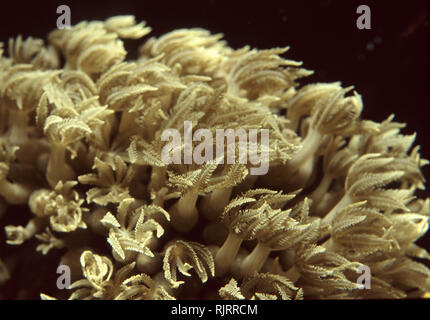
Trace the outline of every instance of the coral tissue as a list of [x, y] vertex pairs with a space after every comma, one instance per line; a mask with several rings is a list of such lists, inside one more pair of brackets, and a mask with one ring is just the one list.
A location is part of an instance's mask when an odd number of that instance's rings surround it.
[[[8, 249], [33, 243], [32, 250], [69, 268], [72, 280], [69, 290], [49, 290], [37, 293], [44, 299], [331, 299], [420, 297], [430, 290], [430, 270], [417, 259], [430, 259], [429, 253], [414, 243], [428, 230], [430, 200], [415, 197], [417, 189], [425, 189], [421, 168], [428, 161], [420, 158], [419, 147], [413, 145], [415, 136], [400, 133], [405, 124], [395, 122], [393, 114], [380, 123], [361, 118], [362, 97], [351, 88], [343, 88], [340, 83], [317, 83], [301, 86], [299, 80], [312, 74], [298, 62], [283, 58], [288, 48], [259, 50], [246, 47], [236, 50], [228, 47], [221, 34], [213, 34], [203, 29], [182, 29], [142, 41], [136, 61], [126, 60], [126, 52], [122, 39], [142, 39], [152, 30], [143, 23], [136, 24], [133, 16], [117, 16], [104, 21], [82, 22], [68, 29], [51, 31], [45, 44], [42, 39], [16, 37], [0, 48], [0, 222], [5, 233]], [[218, 129], [268, 129], [270, 139], [267, 146], [258, 141], [257, 150], [268, 154], [269, 166], [267, 174], [255, 176], [249, 172], [253, 165], [236, 157], [232, 164], [224, 161], [166, 163], [161, 156], [167, 142], [162, 133], [172, 128], [183, 135], [177, 152], [184, 154], [184, 123], [191, 123], [193, 131], [204, 128], [215, 137]], [[20, 262], [11, 253], [0, 256], [0, 291], [14, 280], [14, 270]], [[365, 287], [357, 280], [364, 266], [371, 272], [370, 288]], [[4, 223], [12, 216], [22, 224]], [[19, 290], [32, 290], [30, 282]], [[193, 138], [191, 148], [199, 145]]]

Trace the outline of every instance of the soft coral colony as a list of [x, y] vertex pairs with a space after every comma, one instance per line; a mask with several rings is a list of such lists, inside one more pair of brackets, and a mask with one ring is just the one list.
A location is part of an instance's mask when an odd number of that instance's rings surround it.
[[[47, 46], [40, 38], [10, 39], [7, 56], [0, 45], [0, 179], [1, 215], [18, 214], [13, 207], [26, 204], [33, 217], [23, 225], [4, 225], [8, 244], [16, 246], [36, 237], [38, 254], [57, 254], [58, 264], [69, 265], [73, 281], [68, 294], [70, 299], [267, 299], [394, 298], [419, 297], [430, 290], [430, 270], [416, 259], [430, 259], [430, 255], [414, 243], [427, 232], [430, 200], [415, 198], [415, 190], [425, 188], [421, 168], [427, 161], [420, 158], [418, 147], [413, 147], [415, 136], [401, 134], [404, 124], [393, 121], [393, 115], [380, 123], [361, 119], [362, 103], [361, 96], [338, 83], [316, 83], [300, 87], [297, 80], [312, 74], [297, 62], [282, 57], [288, 48], [259, 50], [246, 47], [236, 50], [229, 48], [220, 36], [201, 29], [180, 29], [144, 42], [135, 61], [127, 61], [122, 39], [140, 39], [151, 31], [144, 23], [136, 24], [133, 16], [117, 16], [104, 21], [82, 22], [70, 28], [50, 32]], [[185, 121], [191, 121], [194, 129], [205, 128], [213, 132], [221, 128], [269, 129], [269, 172], [263, 176], [250, 175], [249, 164], [212, 162], [203, 164], [166, 164], [161, 157], [163, 146], [162, 131], [173, 128], [183, 133]], [[362, 289], [357, 280], [361, 265], [371, 269], [371, 290]], [[0, 282], [14, 281], [11, 271], [4, 255], [0, 261]], [[58, 292], [41, 292], [41, 298], [49, 299], [62, 294]]]

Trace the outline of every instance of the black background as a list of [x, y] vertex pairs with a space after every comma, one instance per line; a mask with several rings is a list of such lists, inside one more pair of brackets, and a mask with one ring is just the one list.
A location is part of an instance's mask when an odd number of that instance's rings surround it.
[[[300, 83], [341, 81], [344, 86], [354, 85], [356, 90], [362, 95], [364, 104], [363, 118], [379, 121], [386, 119], [392, 112], [396, 115], [395, 120], [408, 123], [405, 134], [417, 133], [416, 144], [420, 144], [422, 157], [430, 160], [430, 129], [429, 82], [428, 1], [411, 0], [407, 1], [354, 1], [336, 0], [294, 1], [220, 1], [216, 0], [204, 1], [109, 1], [9, 1], [0, 4], [0, 41], [7, 43], [8, 39], [19, 34], [43, 38], [56, 26], [57, 17], [56, 8], [63, 3], [71, 7], [72, 25], [82, 20], [103, 20], [116, 14], [134, 14], [138, 21], [145, 20], [153, 30], [149, 36], [158, 36], [177, 28], [202, 27], [214, 33], [222, 32], [230, 47], [237, 48], [247, 45], [260, 49], [291, 46], [285, 57], [304, 62], [304, 67], [315, 71], [314, 75]], [[356, 8], [362, 4], [368, 5], [371, 10], [371, 30], [359, 30], [356, 26], [357, 17]], [[145, 40], [125, 43], [131, 59], [135, 57], [137, 47]], [[430, 250], [430, 234], [418, 242]], [[422, 170], [429, 181], [430, 169], [426, 167]], [[430, 196], [426, 190], [419, 197]], [[0, 240], [5, 239], [2, 233]]]

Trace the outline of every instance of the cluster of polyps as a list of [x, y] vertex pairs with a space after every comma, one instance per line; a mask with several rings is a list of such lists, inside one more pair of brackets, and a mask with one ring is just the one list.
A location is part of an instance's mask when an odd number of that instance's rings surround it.
[[[137, 61], [126, 61], [122, 38], [139, 39], [151, 31], [142, 23], [136, 25], [133, 16], [120, 16], [103, 21], [83, 22], [71, 28], [51, 32], [48, 47], [39, 39], [11, 39], [7, 58], [0, 47], [0, 213], [9, 245], [24, 245], [24, 254], [50, 254], [45, 258], [70, 267], [72, 280], [70, 299], [162, 299], [185, 298], [264, 299], [417, 297], [430, 290], [430, 271], [414, 258], [430, 259], [430, 255], [414, 243], [427, 232], [430, 200], [416, 199], [415, 190], [425, 188], [421, 168], [426, 162], [412, 146], [415, 136], [401, 135], [400, 130], [404, 125], [393, 121], [392, 116], [380, 123], [361, 119], [362, 97], [339, 83], [315, 84], [299, 87], [297, 80], [312, 73], [300, 67], [301, 63], [281, 58], [288, 48], [264, 50], [232, 49], [219, 36], [202, 29], [175, 30], [159, 38], [150, 38], [141, 46]], [[18, 252], [0, 259], [0, 297], [6, 294], [15, 274], [13, 266], [22, 261]], [[371, 290], [360, 290], [357, 271], [365, 268], [371, 272]], [[16, 205], [27, 205], [31, 218], [14, 210]], [[65, 291], [50, 289], [47, 285], [46, 293], [65, 298]], [[39, 241], [35, 251], [27, 241], [33, 238]], [[25, 287], [19, 294], [31, 293], [33, 288]]]

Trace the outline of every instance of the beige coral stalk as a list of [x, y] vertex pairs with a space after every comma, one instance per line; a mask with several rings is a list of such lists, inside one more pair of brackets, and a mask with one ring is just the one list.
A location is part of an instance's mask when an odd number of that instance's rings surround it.
[[1, 285], [10, 279], [10, 274], [5, 263], [0, 259], [0, 285]]

